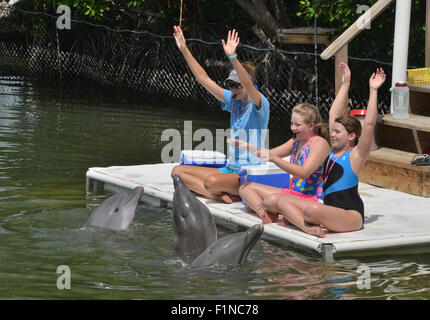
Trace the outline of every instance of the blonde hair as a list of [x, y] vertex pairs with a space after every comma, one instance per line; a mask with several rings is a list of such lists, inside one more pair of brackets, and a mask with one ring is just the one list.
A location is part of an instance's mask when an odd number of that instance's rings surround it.
[[322, 122], [322, 119], [319, 111], [314, 105], [306, 103], [302, 103], [295, 106], [292, 110], [292, 112], [295, 112], [303, 117], [303, 119], [306, 124], [310, 124], [314, 121], [314, 134], [318, 135], [325, 139], [330, 144], [329, 132], [326, 124]]

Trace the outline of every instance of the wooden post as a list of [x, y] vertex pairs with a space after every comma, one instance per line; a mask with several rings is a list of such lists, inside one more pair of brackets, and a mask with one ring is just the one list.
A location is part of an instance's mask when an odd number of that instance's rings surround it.
[[183, 0], [181, 0], [180, 5], [180, 12], [179, 25], [181, 28], [182, 20], [182, 14], [183, 4]]
[[[348, 44], [345, 44], [335, 55], [335, 92], [337, 96], [337, 94], [340, 88], [342, 79], [342, 76], [339, 70], [339, 64], [342, 62], [348, 64]], [[347, 114], [348, 110], [348, 101], [345, 106], [345, 114]]]
[[425, 67], [430, 67], [430, 0], [427, 0], [426, 5], [426, 30], [425, 51]]

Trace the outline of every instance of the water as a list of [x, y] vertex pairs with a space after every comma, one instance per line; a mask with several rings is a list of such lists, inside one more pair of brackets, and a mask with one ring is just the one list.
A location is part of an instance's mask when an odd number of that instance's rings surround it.
[[[144, 204], [140, 205], [130, 230], [117, 232], [84, 226], [92, 210], [108, 197], [109, 193], [85, 195], [85, 172], [90, 166], [131, 165], [160, 162], [161, 149], [167, 143], [160, 141], [161, 132], [168, 128], [183, 130], [183, 121], [193, 119], [193, 128], [223, 129], [228, 122], [228, 114], [215, 115], [198, 107], [182, 108], [174, 106], [132, 102], [90, 91], [63, 91], [47, 88], [37, 89], [33, 84], [20, 77], [2, 76], [0, 80], [0, 299], [430, 299], [430, 259], [428, 255], [391, 255], [366, 258], [338, 258], [335, 263], [326, 263], [319, 257], [285, 247], [280, 247], [260, 240], [250, 254], [247, 262], [239, 267], [222, 267], [201, 271], [192, 271], [186, 268], [188, 263], [173, 255], [173, 235], [171, 211]], [[57, 267], [65, 264], [71, 269], [71, 290], [57, 289]], [[371, 276], [366, 288], [360, 280], [363, 274], [356, 272], [361, 265], [367, 267]], [[270, 139], [275, 144], [281, 142], [287, 132], [273, 132]], [[218, 227], [219, 237], [232, 232]]]

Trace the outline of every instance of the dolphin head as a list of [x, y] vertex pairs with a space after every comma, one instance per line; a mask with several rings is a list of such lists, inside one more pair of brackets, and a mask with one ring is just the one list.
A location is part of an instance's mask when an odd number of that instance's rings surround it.
[[184, 182], [180, 176], [179, 175], [175, 175], [172, 177], [175, 190], [176, 190], [179, 186], [187, 188], [186, 187], [186, 186]]
[[173, 199], [173, 225], [175, 236], [175, 252], [182, 255], [199, 254], [210, 244], [216, 240], [216, 226], [212, 216], [209, 210], [188, 188], [180, 176], [176, 175], [172, 177], [175, 189]]
[[246, 259], [249, 253], [252, 249], [260, 237], [264, 230], [264, 228], [263, 224], [257, 224], [252, 227], [251, 227], [246, 231], [244, 231], [242, 235], [237, 238], [239, 238], [238, 240], [243, 242], [244, 249], [239, 264], [243, 263]]
[[89, 225], [109, 228], [115, 230], [126, 230], [134, 218], [135, 212], [140, 199], [144, 192], [144, 188], [138, 185], [134, 190], [117, 194], [112, 196], [107, 199], [97, 208], [92, 213], [88, 221]]
[[179, 175], [174, 175], [172, 179], [173, 179], [174, 187], [175, 189], [173, 205], [174, 207], [174, 218], [176, 222], [175, 226], [179, 227], [184, 224], [186, 224], [186, 220], [191, 216], [192, 210], [192, 204], [198, 201], [194, 196], [189, 190], [186, 185], [182, 179]]
[[245, 261], [249, 253], [261, 235], [264, 229], [263, 224], [257, 224], [247, 230], [247, 231], [235, 233], [222, 238], [216, 241], [212, 244], [195, 259], [191, 265], [191, 268], [204, 268], [215, 264], [222, 265], [240, 265]]

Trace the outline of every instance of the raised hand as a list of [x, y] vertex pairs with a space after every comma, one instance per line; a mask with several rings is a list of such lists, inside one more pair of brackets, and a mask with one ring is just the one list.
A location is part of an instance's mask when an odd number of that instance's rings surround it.
[[253, 146], [244, 141], [237, 139], [233, 139], [227, 138], [226, 142], [229, 144], [233, 145], [238, 148], [243, 149], [247, 149]]
[[223, 48], [227, 57], [229, 57], [235, 54], [237, 45], [239, 44], [240, 40], [239, 36], [238, 38], [238, 33], [234, 28], [231, 32], [231, 29], [228, 33], [227, 42], [226, 44], [223, 38], [222, 41]]
[[186, 43], [185, 38], [182, 31], [181, 27], [177, 26], [174, 26], [174, 31], [173, 35], [175, 39], [176, 43], [176, 44], [181, 52], [185, 50], [186, 48]]
[[267, 162], [272, 161], [272, 154], [270, 150], [268, 149], [262, 148], [258, 148], [257, 152], [256, 152], [253, 154], [262, 160], [262, 161]]
[[351, 72], [347, 64], [346, 64], [342, 62], [342, 63], [339, 64], [339, 69], [341, 73], [342, 77], [342, 84], [349, 84], [351, 80]]
[[386, 78], [386, 76], [384, 71], [382, 68], [378, 68], [375, 73], [372, 74], [369, 80], [369, 83], [370, 89], [374, 90], [378, 90], [381, 85], [385, 82]]

